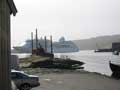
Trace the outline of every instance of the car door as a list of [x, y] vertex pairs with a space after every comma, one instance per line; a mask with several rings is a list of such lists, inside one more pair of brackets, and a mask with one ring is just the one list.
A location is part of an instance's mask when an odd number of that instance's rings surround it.
[[18, 88], [23, 82], [23, 81], [22, 77], [20, 73], [15, 72], [11, 74], [11, 77], [14, 82]]

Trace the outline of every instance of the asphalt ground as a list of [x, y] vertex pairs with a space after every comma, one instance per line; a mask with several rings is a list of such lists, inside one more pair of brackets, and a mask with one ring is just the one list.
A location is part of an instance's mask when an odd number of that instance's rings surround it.
[[76, 73], [70, 72], [72, 73], [52, 73], [43, 75], [39, 75], [38, 73], [41, 85], [32, 89], [33, 90], [120, 90], [120, 80], [114, 79], [113, 78], [102, 75], [99, 74], [86, 72]]

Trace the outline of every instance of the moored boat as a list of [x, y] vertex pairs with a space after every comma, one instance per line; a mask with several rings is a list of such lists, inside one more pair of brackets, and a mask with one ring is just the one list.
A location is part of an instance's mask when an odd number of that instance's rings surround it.
[[120, 65], [118, 64], [111, 63], [111, 60], [109, 63], [110, 69], [111, 69], [113, 73], [120, 73]]

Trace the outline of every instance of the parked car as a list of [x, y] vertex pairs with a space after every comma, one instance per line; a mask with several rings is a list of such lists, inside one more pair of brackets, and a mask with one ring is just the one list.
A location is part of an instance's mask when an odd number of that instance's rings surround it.
[[15, 83], [12, 81], [11, 82], [11, 90], [17, 90]]
[[19, 90], [30, 90], [32, 88], [40, 85], [39, 81], [39, 77], [34, 75], [29, 75], [23, 72], [24, 71], [19, 71], [13, 70], [11, 72], [11, 77], [14, 82], [16, 86]]

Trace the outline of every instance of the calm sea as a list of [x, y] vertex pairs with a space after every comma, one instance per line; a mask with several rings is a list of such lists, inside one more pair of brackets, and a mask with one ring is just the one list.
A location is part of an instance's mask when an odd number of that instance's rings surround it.
[[63, 57], [64, 56], [65, 57], [66, 56], [72, 59], [75, 59], [76, 60], [85, 62], [84, 66], [83, 64], [85, 70], [89, 71], [90, 72], [97, 72], [102, 74], [109, 75], [109, 77], [112, 73], [109, 66], [109, 61], [113, 61], [111, 62], [119, 64], [118, 63], [120, 64], [120, 56], [113, 55], [112, 53], [96, 53], [92, 50], [88, 51], [83, 51], [72, 53], [57, 54], [54, 55], [57, 57]]
[[17, 55], [19, 59], [20, 58], [25, 58], [30, 56], [32, 54], [28, 53], [12, 53], [12, 55]]

